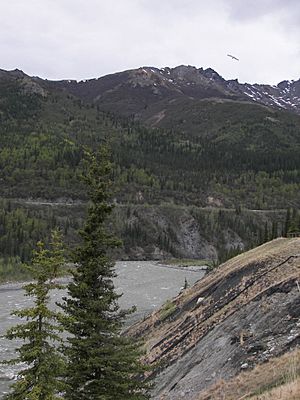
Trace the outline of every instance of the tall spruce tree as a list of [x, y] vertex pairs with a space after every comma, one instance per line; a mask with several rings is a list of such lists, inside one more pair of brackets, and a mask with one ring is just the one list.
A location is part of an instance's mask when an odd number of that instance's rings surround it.
[[58, 230], [53, 230], [51, 237], [50, 249], [46, 249], [43, 243], [39, 242], [33, 257], [32, 264], [27, 267], [33, 277], [34, 281], [25, 285], [25, 295], [35, 298], [33, 306], [22, 310], [14, 311], [12, 314], [27, 320], [26, 322], [17, 325], [8, 330], [6, 337], [11, 340], [16, 339], [20, 339], [24, 340], [24, 344], [17, 349], [18, 357], [5, 363], [10, 364], [24, 363], [25, 367], [18, 374], [18, 379], [12, 386], [12, 391], [4, 398], [8, 400], [57, 400], [62, 398], [58, 395], [63, 389], [63, 383], [60, 377], [63, 371], [64, 363], [62, 358], [57, 349], [62, 340], [60, 333], [62, 329], [58, 321], [61, 313], [51, 310], [48, 306], [51, 291], [62, 287], [54, 281], [64, 262], [64, 257], [61, 236]]
[[145, 384], [140, 379], [145, 369], [139, 361], [141, 354], [139, 348], [132, 339], [121, 335], [121, 331], [125, 317], [129, 312], [119, 310], [118, 301], [120, 296], [115, 291], [112, 279], [115, 277], [114, 265], [109, 256], [110, 251], [121, 243], [105, 228], [105, 222], [113, 207], [109, 201], [111, 183], [109, 178], [111, 169], [108, 150], [103, 146], [98, 153], [86, 153], [87, 171], [84, 180], [86, 184], [90, 200], [86, 222], [80, 233], [82, 240], [81, 244], [74, 253], [74, 261], [77, 267], [73, 274], [73, 280], [68, 286], [68, 297], [64, 298], [62, 306], [66, 314], [65, 327], [70, 334], [65, 349], [65, 354], [68, 360], [66, 381], [67, 389], [64, 398], [68, 400], [124, 400], [128, 399], [139, 400], [148, 398], [145, 388]]

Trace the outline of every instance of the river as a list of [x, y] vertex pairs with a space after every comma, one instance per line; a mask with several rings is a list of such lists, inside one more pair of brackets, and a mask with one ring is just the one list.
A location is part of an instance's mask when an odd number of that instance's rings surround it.
[[[175, 296], [178, 294], [186, 279], [189, 285], [191, 285], [201, 278], [205, 272], [199, 269], [191, 270], [171, 267], [158, 264], [154, 262], [145, 261], [116, 262], [116, 268], [117, 276], [114, 281], [115, 287], [118, 293], [124, 293], [119, 302], [121, 308], [129, 308], [133, 306], [137, 306], [137, 311], [128, 317], [127, 324], [131, 324], [142, 318], [163, 304], [166, 300]], [[29, 298], [24, 296], [24, 292], [20, 283], [8, 284], [0, 286], [0, 360], [9, 359], [15, 357], [15, 348], [24, 342], [9, 341], [2, 336], [8, 328], [20, 322], [17, 317], [10, 315], [12, 310], [22, 309], [29, 306], [33, 301]], [[13, 380], [16, 373], [16, 367], [0, 365], [0, 399], [8, 392], [9, 386]], [[59, 291], [53, 291], [52, 298], [52, 304], [60, 300], [61, 296], [67, 293], [63, 290]]]

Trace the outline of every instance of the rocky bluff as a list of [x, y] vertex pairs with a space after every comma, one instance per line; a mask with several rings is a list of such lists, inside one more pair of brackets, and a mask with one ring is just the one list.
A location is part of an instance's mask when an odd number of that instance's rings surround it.
[[[243, 371], [249, 371], [257, 365], [272, 361], [276, 357], [295, 349], [299, 345], [300, 333], [300, 293], [299, 289], [300, 271], [300, 238], [287, 239], [279, 238], [234, 258], [226, 262], [151, 315], [145, 320], [131, 327], [128, 334], [145, 339], [147, 351], [146, 362], [156, 365], [154, 399], [201, 399], [201, 394], [221, 381], [228, 381]], [[216, 394], [212, 394], [208, 399], [217, 399]]]

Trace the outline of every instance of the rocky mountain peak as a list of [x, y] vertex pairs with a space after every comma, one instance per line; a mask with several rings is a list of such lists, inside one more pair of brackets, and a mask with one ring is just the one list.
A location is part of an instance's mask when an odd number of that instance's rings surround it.
[[19, 78], [23, 78], [28, 76], [22, 70], [16, 69], [8, 71], [1, 69], [0, 70], [0, 77], [3, 78], [8, 77]]
[[170, 70], [170, 75], [178, 84], [182, 83], [188, 85], [206, 85], [210, 81], [217, 81], [222, 78], [211, 68], [204, 70], [201, 68], [197, 69], [196, 67], [192, 66], [186, 66], [182, 65], [174, 68]]
[[[73, 81], [64, 81], [56, 82], [37, 80], [42, 87], [55, 86], [62, 88], [83, 99], [98, 104], [103, 110], [115, 112], [125, 115], [134, 115], [139, 119], [152, 121], [154, 116], [157, 122], [157, 113], [169, 107], [172, 102], [178, 99], [184, 101], [218, 99], [223, 100], [252, 102], [275, 108], [288, 110], [300, 114], [300, 79], [296, 81], [285, 80], [276, 85], [240, 83], [237, 79], [226, 80], [211, 68], [204, 69], [189, 65], [180, 65], [172, 68], [168, 67], [160, 68], [149, 66], [143, 66], [139, 68], [108, 75], [95, 79], [77, 82]], [[24, 73], [18, 70], [6, 72], [0, 70], [0, 75], [7, 74], [23, 77]], [[153, 106], [160, 101], [159, 106]], [[159, 116], [158, 121], [163, 120]], [[150, 107], [154, 107], [152, 112]]]
[[189, 66], [183, 65], [181, 65], [171, 69], [171, 72], [173, 76], [178, 78], [179, 79], [184, 80], [190, 77], [196, 76], [198, 71], [196, 67], [188, 65]]
[[134, 88], [138, 85], [142, 87], [146, 86], [159, 85], [163, 85], [164, 83], [164, 78], [159, 69], [152, 67], [141, 67], [137, 69], [129, 71], [129, 82], [133, 84]]
[[171, 87], [175, 85], [178, 87], [182, 86], [196, 85], [201, 86], [209, 84], [224, 82], [225, 81], [217, 72], [210, 68], [203, 70], [203, 68], [196, 69], [196, 67], [188, 65], [182, 65], [172, 68], [167, 67], [159, 69], [155, 67], [141, 67], [135, 70], [129, 70], [130, 82], [136, 85], [144, 86], [155, 85], [159, 85]]
[[294, 82], [293, 80], [289, 81], [290, 80], [285, 80], [279, 83], [278, 84], [277, 86], [282, 90], [289, 90], [291, 86]]
[[226, 80], [211, 68], [204, 69], [189, 65], [181, 65], [173, 68], [167, 67], [159, 69], [155, 67], [143, 67], [129, 71], [130, 81], [134, 88], [143, 87], [151, 87], [152, 94], [170, 97], [188, 96], [188, 98], [203, 99], [215, 98], [250, 101], [273, 107], [287, 109], [295, 112], [300, 113], [300, 81], [284, 81], [276, 85], [251, 84], [247, 83], [243, 84], [236, 79], [230, 80]]
[[225, 82], [225, 79], [221, 76], [214, 70], [212, 68], [208, 68], [204, 70], [203, 70], [202, 74], [206, 77], [212, 80], [218, 81], [221, 82]]
[[17, 81], [21, 92], [25, 94], [37, 94], [45, 97], [47, 94], [46, 90], [42, 87], [43, 83], [43, 80], [39, 78], [31, 77], [26, 74], [22, 70], [16, 69], [10, 71], [2, 70], [0, 68], [0, 79], [3, 79], [5, 81]]

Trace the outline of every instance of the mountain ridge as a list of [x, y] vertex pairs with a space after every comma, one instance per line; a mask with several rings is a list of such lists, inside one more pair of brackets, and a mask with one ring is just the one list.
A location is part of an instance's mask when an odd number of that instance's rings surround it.
[[[53, 82], [29, 77], [21, 71], [0, 71], [0, 109], [2, 150], [0, 156], [3, 197], [73, 198], [83, 196], [75, 183], [70, 186], [74, 173], [79, 168], [83, 144], [95, 147], [107, 137], [113, 149], [113, 159], [116, 165], [116, 186], [123, 187], [116, 198], [118, 202], [146, 202], [153, 204], [163, 201], [201, 206], [212, 205], [211, 201], [224, 207], [235, 207], [237, 203], [246, 208], [285, 208], [288, 201], [298, 201], [300, 128], [300, 116], [289, 111], [276, 109], [259, 103], [243, 100], [224, 91], [218, 98], [208, 83], [214, 78], [214, 90], [221, 93], [224, 80], [211, 69], [198, 70], [194, 67], [183, 66], [172, 69], [145, 71], [133, 70], [82, 83], [85, 92], [79, 97], [67, 90], [71, 87], [77, 88], [77, 84], [72, 81]], [[83, 98], [92, 98], [98, 89], [95, 84], [105, 87], [107, 97], [96, 103]], [[169, 80], [184, 82], [185, 91], [194, 90], [199, 98], [193, 98]], [[190, 79], [200, 82], [206, 93], [189, 87]], [[207, 91], [211, 93], [212, 98], [207, 98]], [[115, 85], [115, 90], [108, 89]]]
[[[253, 102], [235, 100], [231, 98], [192, 99], [178, 91], [163, 89], [168, 97], [154, 102], [145, 109], [142, 102], [142, 116], [150, 125], [159, 124], [157, 130], [131, 117], [120, 117], [115, 113], [102, 111], [101, 105], [86, 101], [70, 93], [62, 84], [29, 77], [20, 71], [0, 72], [0, 162], [1, 198], [31, 200], [43, 199], [47, 202], [86, 201], [85, 192], [79, 177], [83, 171], [82, 157], [84, 145], [96, 149], [100, 143], [109, 142], [112, 150], [113, 169], [112, 174], [115, 190], [113, 202], [128, 206], [125, 213], [126, 222], [120, 236], [131, 239], [126, 242], [140, 258], [147, 257], [159, 250], [177, 257], [192, 253], [193, 257], [206, 256], [200, 244], [204, 241], [223, 244], [217, 250], [219, 260], [229, 252], [239, 250], [241, 243], [247, 248], [287, 231], [284, 225], [284, 216], [260, 219], [258, 224], [245, 223], [244, 209], [261, 209], [268, 210], [285, 209], [299, 204], [300, 170], [300, 115], [286, 111], [281, 111]], [[147, 95], [152, 79], [142, 73], [127, 76], [132, 90]], [[199, 77], [197, 70], [183, 67], [176, 72], [178, 79], [192, 73], [205, 82], [214, 73], [211, 69], [205, 72], [208, 77]], [[2, 248], [12, 256], [19, 256], [18, 247], [7, 245], [9, 234]], [[125, 88], [128, 104], [136, 114], [135, 102], [140, 105]], [[216, 207], [215, 212], [202, 215], [201, 207]], [[156, 210], [165, 204], [170, 206], [164, 217]], [[22, 228], [18, 230], [15, 243], [24, 237]], [[230, 219], [223, 211], [228, 208], [234, 210]], [[30, 215], [24, 210], [24, 228]], [[63, 221], [68, 232], [68, 218], [64, 216]], [[53, 217], [41, 211], [51, 223]], [[226, 223], [231, 229], [218, 229]], [[106, 82], [107, 88], [111, 85], [110, 76]], [[118, 106], [123, 107], [124, 102], [121, 97]], [[215, 235], [215, 229], [220, 231], [220, 238]], [[120, 85], [123, 79], [121, 73], [118, 77]], [[113, 95], [120, 98], [118, 90]], [[28, 257], [27, 248], [22, 252]], [[8, 202], [6, 212], [11, 207]], [[145, 206], [140, 211], [138, 205]]]
[[[100, 78], [77, 81], [68, 81], [64, 80], [53, 83], [64, 88], [77, 96], [103, 106], [106, 111], [114, 111], [111, 107], [120, 112], [122, 99], [128, 99], [123, 90], [129, 92], [131, 97], [136, 98], [136, 107], [138, 111], [133, 113], [143, 120], [143, 110], [152, 104], [163, 99], [171, 100], [175, 98], [198, 99], [222, 98], [237, 101], [248, 101], [276, 108], [280, 108], [300, 114], [300, 80], [284, 80], [276, 85], [241, 83], [236, 79], [226, 80], [211, 68], [203, 69], [188, 65], [181, 65], [173, 68], [166, 67], [161, 69], [147, 66], [106, 75]], [[123, 115], [130, 115], [132, 108], [123, 106]], [[116, 94], [118, 94], [118, 100], [116, 100]]]
[[[31, 77], [19, 69], [10, 71], [0, 70], [0, 76], [9, 75], [19, 78], [29, 78], [42, 86], [53, 86], [64, 89], [76, 96], [102, 106], [105, 111], [111, 111], [120, 112], [126, 116], [134, 114], [139, 119], [144, 120], [142, 110], [165, 98], [169, 100], [178, 98], [195, 99], [193, 100], [218, 98], [236, 101], [248, 101], [272, 107], [291, 111], [300, 114], [300, 80], [284, 80], [275, 85], [260, 83], [241, 83], [236, 79], [226, 80], [217, 72], [211, 68], [199, 68], [189, 65], [180, 65], [172, 68], [168, 67], [161, 68], [146, 66], [105, 75], [101, 77], [81, 80], [50, 80], [37, 77]], [[135, 107], [126, 107], [122, 102], [130, 96], [137, 99], [134, 103]]]

